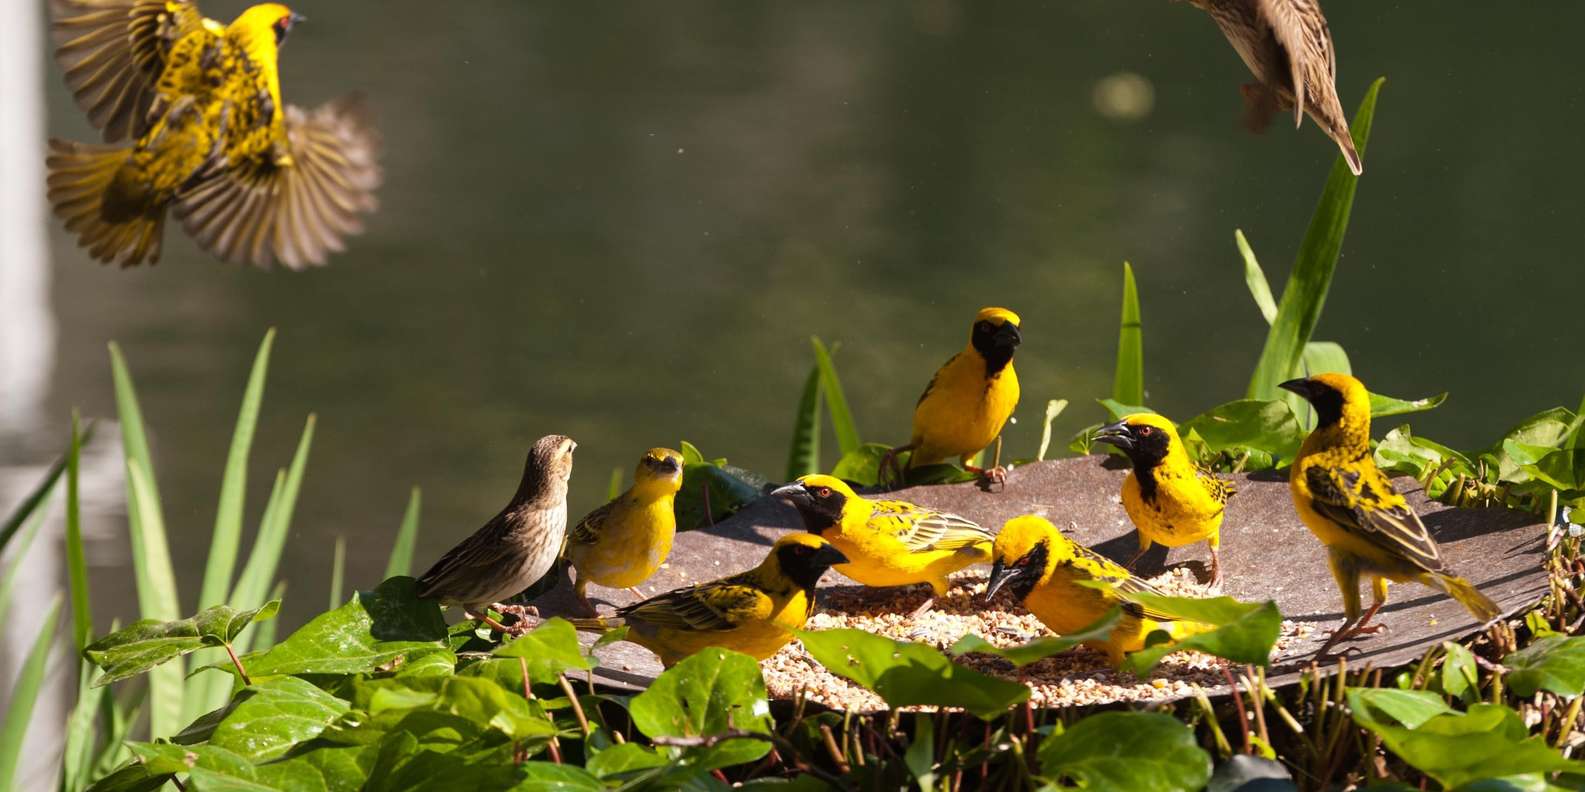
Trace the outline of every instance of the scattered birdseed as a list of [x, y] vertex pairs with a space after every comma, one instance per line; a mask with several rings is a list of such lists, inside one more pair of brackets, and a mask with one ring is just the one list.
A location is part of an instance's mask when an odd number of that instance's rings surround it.
[[[849, 585], [821, 589], [820, 610], [809, 618], [805, 630], [857, 629], [894, 639], [920, 642], [945, 650], [970, 632], [999, 647], [1015, 647], [1051, 633], [1033, 614], [1026, 611], [1004, 591], [987, 604], [981, 601], [986, 577], [968, 570], [954, 576], [950, 590], [927, 612], [911, 619], [908, 615], [930, 594], [926, 586], [880, 589]], [[1088, 706], [1123, 701], [1161, 701], [1193, 696], [1197, 690], [1223, 686], [1223, 669], [1233, 666], [1225, 660], [1196, 652], [1177, 652], [1165, 657], [1145, 680], [1111, 667], [1105, 655], [1083, 646], [1019, 668], [993, 655], [971, 654], [956, 658], [962, 664], [986, 674], [1024, 683], [1031, 689], [1031, 703], [1040, 707]], [[864, 712], [887, 709], [879, 696], [826, 670], [795, 640], [761, 665], [770, 695], [790, 699], [800, 690], [808, 700], [839, 710]], [[1180, 566], [1148, 580], [1171, 596], [1207, 597], [1218, 593], [1197, 582], [1190, 571]], [[1273, 657], [1306, 636], [1313, 628], [1284, 621]]]

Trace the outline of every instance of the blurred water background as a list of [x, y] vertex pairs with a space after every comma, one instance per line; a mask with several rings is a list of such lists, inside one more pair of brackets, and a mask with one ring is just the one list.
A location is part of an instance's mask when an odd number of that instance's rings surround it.
[[[285, 562], [287, 629], [324, 605], [335, 536], [349, 539], [349, 586], [376, 583], [411, 485], [424, 489], [418, 568], [490, 517], [513, 491], [526, 447], [542, 433], [567, 432], [580, 442], [572, 491], [574, 518], [602, 502], [612, 467], [629, 470], [643, 449], [684, 440], [774, 477], [781, 473], [811, 333], [842, 345], [837, 361], [865, 439], [904, 442], [914, 401], [933, 369], [962, 344], [975, 308], [1002, 303], [1023, 313], [1026, 343], [1016, 361], [1026, 396], [1007, 435], [1010, 455], [1033, 454], [1047, 398], [1072, 399], [1057, 436], [1098, 419], [1112, 376], [1123, 260], [1134, 263], [1143, 305], [1149, 403], [1178, 419], [1242, 395], [1266, 329], [1246, 290], [1232, 231], [1244, 228], [1279, 292], [1336, 148], [1310, 122], [1252, 137], [1239, 126], [1244, 68], [1207, 17], [1182, 3], [932, 1], [872, 3], [317, 2], [305, 0], [282, 65], [286, 100], [311, 105], [351, 90], [365, 91], [385, 136], [383, 208], [331, 267], [306, 273], [256, 271], [213, 262], [171, 227], [159, 266], [123, 273], [94, 264], [49, 220], [47, 259], [5, 240], [5, 268], [37, 273], [46, 288], [13, 294], [0, 330], [28, 351], [10, 367], [0, 422], [0, 465], [37, 472], [63, 448], [72, 407], [91, 417], [114, 415], [105, 343], [116, 339], [127, 353], [148, 419], [185, 608], [196, 594], [214, 515], [219, 477], [248, 366], [266, 327], [280, 327], [253, 464], [248, 525], [255, 524], [273, 469], [286, 463], [308, 412], [320, 423]], [[1358, 373], [1378, 391], [1406, 397], [1453, 392], [1440, 411], [1412, 418], [1417, 431], [1459, 447], [1484, 444], [1536, 409], [1577, 404], [1581, 393], [1578, 130], [1585, 118], [1576, 47], [1585, 5], [1556, 0], [1509, 11], [1481, 3], [1328, 3], [1340, 55], [1339, 90], [1351, 114], [1372, 77], [1388, 76], [1343, 257], [1317, 338], [1344, 343]], [[84, 496], [100, 503], [91, 554], [101, 618], [135, 616], [112, 428], [99, 436], [110, 463]], [[36, 19], [47, 118], [36, 134], [92, 138], [52, 64]], [[205, 2], [207, 13], [228, 20], [243, 3]], [[38, 388], [18, 390], [20, 371], [38, 373]]]

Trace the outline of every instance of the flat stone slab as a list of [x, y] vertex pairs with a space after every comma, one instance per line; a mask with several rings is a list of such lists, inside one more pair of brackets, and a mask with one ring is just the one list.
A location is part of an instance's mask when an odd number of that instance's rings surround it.
[[[1268, 472], [1238, 476], [1237, 491], [1227, 506], [1221, 545], [1226, 594], [1241, 600], [1275, 600], [1285, 619], [1315, 625], [1310, 637], [1294, 645], [1270, 670], [1275, 685], [1294, 679], [1328, 633], [1342, 620], [1341, 599], [1327, 566], [1324, 549], [1300, 521], [1292, 505], [1286, 479]], [[1137, 551], [1137, 537], [1118, 496], [1127, 468], [1118, 460], [1098, 456], [1033, 463], [1010, 471], [1005, 487], [990, 493], [973, 484], [914, 487], [886, 495], [966, 516], [994, 531], [1012, 517], [1033, 513], [1051, 519], [1071, 537], [1122, 563]], [[1455, 509], [1426, 499], [1417, 482], [1404, 477], [1395, 481], [1439, 543], [1449, 568], [1472, 581], [1508, 615], [1533, 605], [1547, 589], [1543, 562], [1546, 526], [1529, 514], [1502, 509]], [[650, 594], [731, 574], [757, 565], [780, 533], [802, 529], [796, 510], [776, 499], [761, 498], [714, 527], [678, 534], [668, 564], [641, 587]], [[1468, 635], [1479, 626], [1463, 608], [1442, 592], [1413, 584], [1393, 585], [1389, 602], [1375, 618], [1386, 630], [1349, 644], [1360, 650], [1350, 658], [1351, 665], [1395, 666], [1418, 658], [1430, 645]], [[655, 657], [636, 645], [620, 642], [600, 651], [602, 666], [594, 672], [601, 681], [620, 688], [643, 689], [662, 669]], [[1204, 544], [1170, 550], [1157, 546], [1140, 563], [1136, 571], [1151, 577], [1166, 567], [1187, 564], [1202, 581], [1208, 577]], [[534, 602], [546, 616], [576, 614], [570, 586], [564, 581]], [[590, 587], [596, 605], [624, 605], [636, 599], [627, 592]], [[852, 584], [842, 575], [830, 572], [820, 588]]]

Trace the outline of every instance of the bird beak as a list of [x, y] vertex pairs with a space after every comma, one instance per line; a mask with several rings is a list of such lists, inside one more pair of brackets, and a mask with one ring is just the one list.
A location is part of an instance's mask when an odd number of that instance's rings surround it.
[[289, 24], [294, 25], [306, 21], [307, 17], [301, 14], [292, 11], [289, 16]]
[[827, 544], [816, 551], [812, 559], [815, 563], [829, 567], [830, 566], [849, 563], [849, 558], [834, 546]]
[[809, 492], [799, 483], [795, 482], [773, 490], [769, 495], [787, 502], [794, 506], [799, 506], [812, 503], [812, 498]]
[[1135, 440], [1125, 420], [1103, 426], [1099, 429], [1093, 439], [1099, 442], [1110, 444], [1126, 452], [1134, 448]]
[[1313, 383], [1308, 378], [1299, 378], [1286, 381], [1279, 384], [1278, 387], [1296, 394], [1308, 400], [1314, 395], [1314, 390]]
[[997, 559], [993, 563], [989, 576], [985, 592], [982, 597], [982, 602], [989, 602], [993, 597], [1007, 582], [1018, 574], [1018, 569], [1006, 567], [1001, 559]]
[[1009, 348], [1017, 348], [1021, 343], [1022, 338], [1020, 328], [1010, 322], [1005, 322], [997, 330], [994, 336], [995, 343], [999, 346]]

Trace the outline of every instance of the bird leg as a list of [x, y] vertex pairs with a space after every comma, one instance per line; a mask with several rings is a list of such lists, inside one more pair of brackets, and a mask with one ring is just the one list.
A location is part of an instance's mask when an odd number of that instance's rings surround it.
[[1383, 624], [1368, 624], [1384, 603], [1378, 601], [1373, 603], [1359, 619], [1348, 619], [1334, 631], [1314, 657], [1314, 662], [1323, 663], [1345, 656], [1352, 652], [1360, 651], [1358, 647], [1350, 647], [1339, 653], [1330, 653], [1331, 648], [1340, 642], [1350, 640], [1365, 635], [1372, 635], [1386, 628]]
[[530, 621], [537, 622], [542, 620], [537, 607], [529, 605], [509, 605], [495, 602], [491, 607], [504, 615], [512, 615], [517, 619], [506, 632], [513, 634], [520, 634], [527, 631]]
[[642, 590], [635, 586], [626, 588], [626, 591], [641, 600], [647, 598], [647, 596]]
[[481, 622], [494, 631], [504, 634], [510, 634], [508, 628], [489, 616], [488, 613], [481, 614], [465, 609], [464, 613], [467, 618], [476, 620]]
[[935, 596], [928, 596], [921, 605], [909, 613], [909, 618], [916, 618], [930, 611], [933, 607], [935, 603]]
[[1007, 474], [1007, 468], [1000, 464], [1001, 446], [1001, 438], [998, 434], [995, 443], [995, 449], [992, 459], [992, 466], [988, 468], [980, 468], [971, 464], [972, 455], [964, 456], [961, 461], [965, 470], [979, 477], [987, 486], [987, 490], [993, 485], [999, 485], [1005, 490]]
[[906, 483], [906, 471], [897, 460], [903, 452], [914, 450], [917, 446], [913, 443], [890, 448], [882, 458], [878, 467], [878, 475], [879, 483], [886, 485], [890, 479], [898, 488]]
[[1137, 553], [1124, 565], [1131, 573], [1139, 561], [1146, 554], [1150, 548], [1149, 544], [1142, 545]]
[[1209, 587], [1220, 590], [1224, 581], [1221, 569], [1219, 557], [1219, 549], [1215, 547], [1210, 547], [1210, 576]]

